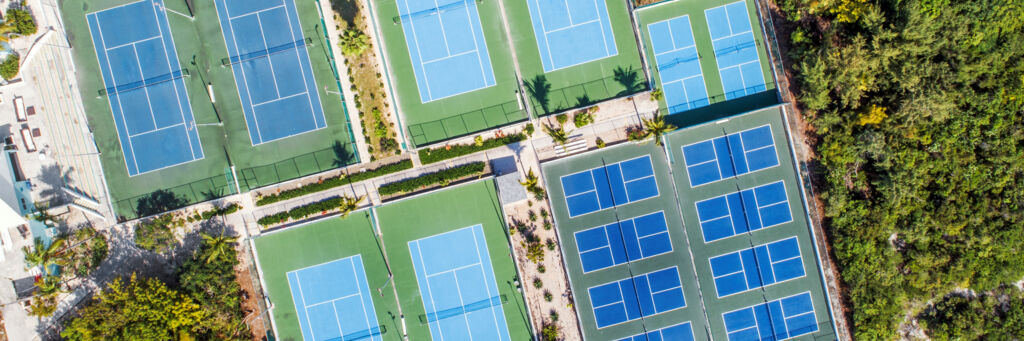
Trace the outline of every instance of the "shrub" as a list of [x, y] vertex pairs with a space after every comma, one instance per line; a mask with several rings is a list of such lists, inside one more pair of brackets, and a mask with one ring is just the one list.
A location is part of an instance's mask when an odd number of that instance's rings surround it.
[[406, 159], [398, 162], [384, 165], [377, 168], [358, 173], [337, 176], [326, 179], [320, 182], [289, 190], [282, 191], [279, 193], [265, 196], [257, 200], [256, 205], [261, 206], [270, 204], [326, 190], [344, 185], [369, 179], [412, 168], [413, 165], [411, 160]]
[[557, 115], [556, 116], [556, 120], [559, 124], [560, 125], [564, 125], [568, 120], [568, 118], [566, 114], [559, 114]]
[[543, 247], [539, 241], [533, 240], [528, 241], [530, 242], [521, 242], [521, 246], [527, 249], [527, 259], [535, 263], [541, 263], [544, 259], [544, 255], [545, 251]]
[[596, 147], [600, 149], [606, 147], [606, 144], [604, 140], [600, 138], [596, 138], [595, 143]]
[[216, 207], [210, 210], [203, 212], [201, 216], [203, 220], [208, 220], [216, 216], [222, 216], [227, 215], [233, 213], [237, 211], [241, 208], [237, 203], [231, 203], [226, 206], [221, 208], [220, 207]]
[[540, 273], [545, 273], [546, 271], [546, 269], [545, 265], [541, 264], [540, 263], [537, 267], [537, 271]]
[[543, 287], [543, 283], [541, 279], [537, 278], [535, 278], [532, 283], [534, 287], [539, 289]]
[[7, 9], [5, 16], [5, 22], [14, 27], [13, 32], [22, 35], [29, 35], [37, 33], [37, 26], [33, 18], [29, 12], [25, 10], [14, 8]]
[[559, 340], [561, 336], [557, 325], [552, 322], [544, 322], [541, 333], [542, 340], [547, 341], [552, 341]]
[[578, 112], [574, 116], [574, 124], [577, 128], [586, 126], [594, 122], [593, 114], [591, 114], [588, 110]]
[[140, 248], [157, 253], [162, 253], [171, 249], [178, 243], [172, 229], [183, 226], [184, 222], [176, 219], [173, 214], [165, 214], [154, 218], [141, 222], [136, 226], [134, 242]]
[[490, 149], [525, 140], [528, 137], [522, 133], [517, 133], [496, 138], [479, 140], [472, 144], [461, 144], [451, 145], [430, 149], [423, 149], [419, 151], [419, 155], [420, 159], [423, 164], [429, 164], [477, 152]]
[[300, 220], [310, 216], [335, 210], [339, 208], [349, 198], [343, 197], [336, 197], [297, 207], [285, 212], [281, 212], [263, 217], [257, 220], [258, 224], [264, 227], [281, 223], [291, 220]]
[[14, 78], [18, 75], [20, 66], [20, 56], [16, 54], [10, 54], [7, 59], [0, 63], [0, 77], [9, 80]]
[[546, 241], [546, 246], [550, 251], [554, 251], [556, 245], [552, 238], [548, 238]]
[[552, 322], [557, 321], [558, 321], [559, 317], [559, 315], [555, 310], [551, 310], [549, 316]]
[[437, 184], [446, 185], [452, 181], [464, 178], [469, 176], [482, 174], [486, 167], [484, 162], [478, 161], [431, 173], [425, 174], [418, 177], [398, 181], [382, 185], [378, 189], [378, 193], [382, 196], [412, 192], [425, 187]]
[[532, 136], [535, 131], [535, 127], [533, 123], [529, 123], [524, 126], [523, 130], [523, 134], [524, 134], [529, 137]]
[[550, 302], [553, 300], [553, 294], [549, 291], [545, 290], [544, 294], [543, 295], [545, 301]]

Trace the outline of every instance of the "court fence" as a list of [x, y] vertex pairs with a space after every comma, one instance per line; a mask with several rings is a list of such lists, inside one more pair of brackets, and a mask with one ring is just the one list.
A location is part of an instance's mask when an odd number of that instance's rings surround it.
[[218, 199], [235, 194], [235, 184], [230, 169], [226, 169], [224, 175], [218, 175], [169, 188], [161, 189], [145, 194], [121, 200], [115, 201], [115, 209], [118, 221], [122, 222], [162, 213], [204, 202]]
[[421, 146], [436, 142], [468, 135], [480, 131], [524, 121], [529, 118], [526, 110], [520, 107], [520, 103], [516, 100], [463, 113], [455, 116], [423, 123], [408, 125], [408, 131], [414, 145]]
[[546, 105], [542, 104], [534, 94], [529, 94], [531, 104], [536, 115], [543, 116], [554, 114], [574, 109], [586, 107], [606, 100], [628, 96], [641, 92], [649, 90], [648, 82], [637, 78], [633, 84], [626, 85], [617, 80], [615, 76], [609, 76], [603, 78], [551, 90], [544, 95], [547, 99]]
[[761, 84], [716, 95], [692, 101], [671, 106], [660, 110], [663, 114], [670, 115], [675, 114], [721, 102], [726, 101], [727, 99], [740, 97], [768, 90], [766, 84]]
[[356, 158], [350, 143], [343, 143], [336, 140], [332, 147], [311, 152], [280, 161], [265, 165], [245, 168], [238, 171], [240, 190], [247, 191], [310, 175], [344, 167], [356, 162]]

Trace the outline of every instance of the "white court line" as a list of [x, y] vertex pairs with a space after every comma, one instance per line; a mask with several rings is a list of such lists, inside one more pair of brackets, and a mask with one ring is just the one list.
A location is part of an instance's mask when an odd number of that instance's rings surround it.
[[[614, 44], [614, 34], [611, 39], [613, 44], [610, 47], [608, 43], [608, 38], [605, 34], [604, 20], [600, 20], [602, 17], [601, 5], [605, 7], [603, 12], [605, 16], [609, 16], [608, 19], [610, 23], [610, 17], [607, 11], [607, 6], [604, 0], [594, 0], [595, 8], [597, 12], [602, 39], [602, 43], [604, 44], [606, 56], [602, 58], [606, 58], [612, 55], [610, 49], [614, 48], [617, 55], [617, 48]], [[576, 65], [583, 64], [581, 63], [577, 63]]]
[[[259, 28], [259, 32], [265, 49], [268, 53], [266, 57], [272, 76], [274, 80], [275, 93], [279, 100], [281, 95], [278, 83], [277, 84], [276, 72], [274, 67], [273, 62], [269, 54], [270, 50], [266, 40], [266, 36], [264, 32], [261, 19], [259, 15], [256, 16]], [[255, 117], [255, 111], [254, 114]]]
[[[252, 135], [250, 130], [250, 136], [251, 144], [255, 145], [263, 143], [263, 141], [259, 127], [258, 119], [255, 113], [255, 109], [252, 104], [253, 98], [247, 78], [244, 70], [240, 70], [241, 77], [246, 93], [251, 114], [255, 125], [256, 137], [259, 141], [252, 141]], [[220, 3], [222, 3], [225, 9], [225, 15], [227, 16], [228, 30], [232, 33], [231, 40], [235, 48], [235, 54], [239, 54], [241, 52], [238, 43], [237, 33], [230, 18], [230, 14], [227, 7], [226, 0], [221, 0]], [[240, 101], [245, 102], [241, 98], [241, 91], [239, 90]], [[227, 39], [225, 35], [225, 42], [227, 45]], [[234, 74], [234, 66], [232, 66], [232, 71]], [[246, 123], [248, 124], [248, 120], [246, 119]], [[229, 55], [231, 54], [229, 50]]]
[[[302, 56], [299, 52], [299, 47], [297, 44], [294, 49], [296, 58], [297, 66], [299, 69], [302, 76], [303, 82], [307, 92], [314, 91], [319, 91], [319, 88], [316, 88], [316, 83], [315, 78], [313, 81], [314, 85], [314, 89], [309, 89], [308, 85], [309, 85], [305, 72], [308, 71], [303, 67], [302, 60]], [[289, 32], [292, 39], [292, 42], [304, 39], [304, 36], [295, 37], [295, 31], [293, 26], [291, 13], [286, 9], [285, 14], [289, 27]], [[312, 102], [312, 95], [307, 97], [307, 101], [309, 104], [310, 111], [314, 124], [317, 129], [321, 128], [317, 122], [316, 111]], [[311, 62], [308, 57], [308, 51], [306, 60], [310, 63], [310, 67], [309, 71], [312, 72], [311, 68]], [[324, 114], [324, 122], [326, 127], [326, 114]], [[286, 137], [281, 137], [280, 139], [289, 137], [299, 134], [294, 134]], [[293, 1], [292, 3], [294, 6], [294, 0], [282, 0], [285, 1]], [[297, 13], [294, 20], [298, 20]], [[302, 48], [306, 48], [305, 42]], [[301, 32], [301, 25], [300, 27], [300, 34]], [[322, 102], [321, 105], [321, 112], [322, 108]]]
[[721, 41], [721, 40], [735, 37], [746, 34], [750, 33], [753, 37], [752, 30], [749, 30], [741, 32], [737, 33], [733, 33], [729, 35], [713, 39], [712, 40], [713, 44], [715, 42]]
[[181, 123], [169, 126], [155, 129], [140, 133], [132, 135], [129, 135], [130, 138], [134, 138], [140, 136], [157, 132], [164, 130], [170, 129], [185, 125], [184, 123]]
[[[351, 264], [353, 276], [356, 280], [356, 285], [357, 291], [360, 297], [360, 304], [363, 309], [364, 320], [366, 323], [367, 330], [370, 335], [371, 340], [373, 339], [372, 334], [372, 327], [369, 321], [369, 317], [367, 314], [367, 309], [363, 295], [362, 286], [363, 282], [359, 282], [360, 276], [356, 270], [355, 263], [354, 259], [349, 263]], [[360, 260], [360, 265], [362, 268], [362, 262], [361, 256], [356, 257]], [[344, 330], [341, 331], [343, 338], [344, 336]], [[339, 318], [339, 329], [341, 329], [340, 322]], [[372, 305], [372, 299], [370, 304]], [[373, 309], [372, 306], [369, 308]]]
[[[410, 31], [412, 32], [412, 36], [413, 44], [407, 44], [407, 48], [414, 46], [416, 47], [416, 55], [420, 65], [419, 69], [422, 74], [426, 90], [427, 90], [428, 101], [433, 101], [433, 96], [429, 85], [430, 83], [426, 71], [423, 66], [423, 58], [421, 49], [415, 27], [411, 18], [411, 10], [412, 8], [409, 4], [408, 0], [403, 0], [410, 19], [408, 22]], [[416, 69], [414, 65], [414, 75]], [[410, 49], [410, 55], [413, 53]]]
[[[416, 243], [417, 250], [418, 256], [419, 254], [420, 265], [425, 278], [422, 284], [426, 286], [428, 293], [426, 296], [422, 295], [422, 289], [420, 290], [421, 296], [421, 300], [423, 303], [426, 310], [427, 305], [426, 302], [429, 295], [429, 297], [431, 310], [435, 313], [435, 321], [431, 322], [429, 318], [429, 313], [426, 312], [428, 317], [428, 323], [432, 323], [437, 324], [437, 328], [440, 338], [444, 340], [443, 328], [440, 328], [439, 320], [436, 319], [437, 309], [433, 296], [434, 291], [430, 289], [429, 278], [427, 277], [426, 268], [424, 261], [424, 257], [422, 253], [422, 248], [420, 244], [420, 240], [412, 241], [409, 243]], [[433, 328], [428, 328], [433, 334]]]
[[[563, 27], [548, 31], [544, 32], [546, 34], [554, 33], [566, 30], [575, 28], [579, 26], [586, 25], [591, 23], [600, 21], [600, 18], [596, 19], [595, 19], [577, 24], [572, 24], [568, 26]], [[571, 14], [570, 17], [571, 19]]]
[[[442, 38], [444, 42], [446, 51], [449, 56], [451, 55], [451, 50], [447, 41], [447, 37], [445, 32], [445, 28], [444, 21], [441, 17], [442, 10], [440, 9], [441, 5], [435, 0], [434, 1], [435, 7], [437, 10], [436, 12], [439, 25], [440, 25], [441, 29]], [[465, 0], [462, 2], [465, 3]]]
[[[452, 273], [455, 283], [455, 287], [460, 301], [459, 304], [463, 313], [458, 316], [463, 317], [466, 326], [466, 330], [469, 331], [470, 329], [470, 325], [467, 318], [464, 317], [465, 313], [465, 307], [466, 305], [463, 297], [461, 293], [462, 289], [458, 279], [458, 275], [456, 273]], [[471, 332], [470, 335], [470, 341], [473, 340]], [[441, 329], [439, 322], [438, 328]], [[444, 340], [444, 338], [441, 339]]]
[[478, 51], [474, 49], [475, 50], [472, 50], [456, 54], [438, 58], [430, 60], [423, 62], [422, 61], [423, 65], [429, 64], [461, 56], [473, 53], [477, 53]]
[[335, 301], [341, 300], [353, 297], [354, 296], [360, 296], [361, 294], [357, 292], [357, 293], [350, 294], [345, 296], [336, 298], [330, 299], [312, 304], [306, 306], [306, 308], [309, 308], [325, 304], [332, 303]]
[[135, 45], [135, 44], [155, 39], [163, 38], [159, 35], [157, 36], [156, 36], [126, 43], [115, 46], [109, 47], [105, 47], [103, 48], [107, 51], [112, 50], [131, 45]]
[[260, 106], [276, 102], [303, 95], [307, 95], [309, 93], [307, 92], [301, 92], [299, 93], [271, 100], [253, 104], [253, 107]]
[[305, 312], [306, 320], [307, 327], [309, 328], [310, 335], [314, 340], [316, 339], [313, 330], [312, 323], [309, 319], [310, 313], [309, 315], [308, 307], [306, 304], [301, 284], [301, 276], [300, 278], [297, 272], [295, 273], [296, 283], [297, 287], [298, 285], [300, 299], [302, 300], [303, 306], [303, 311]]
[[[277, 6], [261, 9], [256, 11], [243, 14], [227, 18], [231, 20], [256, 14], [263, 12], [280, 8], [285, 7], [285, 6], [282, 1], [282, 4]], [[225, 8], [227, 8], [226, 4], [225, 3]]]
[[[93, 16], [95, 19], [97, 30], [100, 35], [100, 42], [104, 47], [104, 55], [106, 59], [107, 69], [110, 75], [114, 87], [118, 105], [118, 113], [121, 117], [122, 125], [125, 135], [128, 135], [128, 141], [129, 150], [131, 150], [133, 164], [135, 165], [136, 175], [141, 174], [137, 162], [129, 130], [127, 128], [127, 121], [125, 117], [122, 102], [120, 97], [116, 92], [116, 77], [114, 77], [113, 70], [111, 66], [111, 61], [108, 50], [105, 49], [105, 40], [103, 32], [103, 28], [98, 17], [94, 12]], [[125, 142], [120, 140], [120, 134], [117, 134], [120, 142], [123, 144]], [[133, 176], [132, 175], [129, 171], [129, 176]], [[127, 157], [126, 160], [126, 169], [127, 165]], [[101, 71], [103, 68], [101, 64]]]
[[428, 279], [436, 276], [450, 273], [454, 273], [461, 270], [467, 269], [473, 267], [482, 265], [482, 263], [478, 261], [479, 262], [475, 263], [458, 267], [447, 270], [442, 271], [433, 273], [434, 274], [427, 274], [426, 276]]
[[[495, 287], [493, 293], [492, 290], [490, 281], [488, 281], [486, 269], [481, 265], [480, 268], [487, 293], [487, 298], [490, 302], [491, 297], [497, 296], [499, 294], [496, 283], [494, 283]], [[474, 242], [478, 258], [481, 264], [483, 260], [480, 250], [480, 242], [477, 238], [476, 233], [476, 229], [471, 229], [474, 238]], [[494, 320], [496, 331], [502, 330], [497, 318], [497, 313], [494, 307], [493, 303], [489, 302], [489, 309]], [[486, 240], [484, 246], [486, 249]], [[460, 298], [461, 296], [461, 287], [460, 289]], [[467, 320], [467, 325], [468, 323], [468, 317]], [[500, 305], [500, 298], [499, 303]]]
[[[177, 80], [173, 80], [173, 75], [174, 67], [171, 63], [170, 53], [169, 53], [165, 43], [161, 47], [163, 48], [168, 68], [172, 75], [172, 83], [179, 108], [179, 115], [183, 124], [189, 121], [185, 119], [185, 107], [181, 104], [182, 95], [178, 93]], [[161, 37], [165, 36], [165, 32], [163, 30], [163, 25], [160, 20], [161, 13], [156, 11], [156, 6], [153, 6], [153, 12]], [[194, 161], [201, 158], [196, 158], [195, 151], [191, 138], [187, 130], [185, 132], [185, 137], [189, 144], [190, 151]], [[194, 123], [195, 118], [191, 111], [190, 102], [186, 91], [184, 95], [185, 105], [189, 106], [189, 111]], [[177, 51], [170, 32], [166, 32], [170, 42], [173, 52], [176, 56]], [[200, 140], [198, 132], [196, 134], [197, 140]], [[162, 13], [165, 20], [166, 20], [166, 13]], [[147, 100], [148, 98], [148, 89], [147, 91]], [[201, 149], [201, 140], [200, 143], [200, 151]]]
[[136, 46], [133, 42], [132, 46], [133, 52], [135, 56], [136, 61], [142, 80], [143, 89], [146, 95], [147, 104], [149, 108], [151, 118], [153, 123], [153, 127], [159, 129], [155, 118], [155, 114], [149, 94], [148, 90], [148, 86], [145, 81], [145, 74], [141, 66], [142, 63], [138, 55], [138, 51]]

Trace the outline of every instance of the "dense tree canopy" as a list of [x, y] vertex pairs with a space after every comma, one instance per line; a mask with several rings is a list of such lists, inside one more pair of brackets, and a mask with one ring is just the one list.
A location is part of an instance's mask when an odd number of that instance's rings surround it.
[[851, 0], [812, 1], [804, 0], [777, 0], [793, 31], [790, 38], [800, 105], [814, 130], [820, 181], [816, 182], [826, 206], [826, 222], [845, 288], [844, 296], [852, 309], [852, 325], [858, 339], [893, 339], [906, 310], [920, 310], [929, 299], [943, 296], [956, 287], [986, 291], [1024, 278], [1022, 213], [1024, 193], [1024, 1], [1002, 0], [956, 1], [947, 0], [875, 1]]
[[994, 340], [1009, 340], [1020, 339], [1024, 334], [1024, 296], [1016, 287], [1008, 287], [1003, 290], [999, 290], [977, 297], [967, 297], [960, 295], [951, 295], [940, 300], [922, 314], [921, 319], [927, 330], [928, 336], [935, 340], [973, 340], [977, 339]]

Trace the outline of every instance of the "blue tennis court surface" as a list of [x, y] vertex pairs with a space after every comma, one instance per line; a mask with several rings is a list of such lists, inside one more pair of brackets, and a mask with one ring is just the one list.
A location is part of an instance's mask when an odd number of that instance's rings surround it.
[[527, 0], [536, 39], [538, 45], [544, 71], [548, 72], [616, 55], [617, 51], [605, 0]]
[[695, 341], [694, 335], [692, 330], [692, 326], [690, 322], [686, 322], [681, 324], [676, 325], [621, 339], [617, 341]]
[[710, 264], [718, 297], [722, 297], [804, 276], [805, 272], [798, 243], [796, 237], [786, 239], [710, 258]]
[[203, 152], [185, 87], [182, 69], [177, 56], [162, 0], [144, 0], [87, 14], [86, 16], [111, 110], [129, 176], [149, 172], [204, 158]]
[[716, 58], [725, 93], [727, 99], [740, 97], [762, 91], [766, 89], [763, 72], [758, 55], [745, 0], [705, 10], [705, 14], [713, 44]]
[[695, 143], [682, 147], [683, 153], [691, 187], [695, 187], [701, 185], [779, 165], [778, 159], [770, 125], [765, 125], [729, 135]]
[[685, 300], [677, 267], [672, 267], [589, 288], [588, 291], [597, 323], [598, 329], [685, 307]]
[[433, 0], [396, 0], [407, 46], [409, 50], [422, 103], [428, 102], [491, 86], [496, 84], [477, 8], [476, 0], [463, 0], [443, 3]]
[[675, 18], [647, 25], [655, 57], [665, 99], [670, 113], [675, 113], [708, 105], [709, 101], [700, 65], [700, 60], [688, 15]]
[[575, 232], [575, 239], [579, 251], [584, 273], [599, 270], [631, 261], [635, 261], [673, 251], [663, 211], [650, 214], [591, 229]]
[[341, 259], [286, 273], [304, 340], [367, 340], [382, 341], [380, 328], [377, 321], [370, 290], [367, 283], [361, 256], [357, 255]]
[[705, 243], [752, 231], [770, 227], [792, 221], [792, 215], [786, 194], [784, 181], [773, 183], [697, 202], [696, 207], [699, 220]]
[[327, 127], [302, 30], [293, 0], [215, 0], [222, 30], [252, 144], [256, 145]]
[[481, 224], [408, 242], [431, 334], [434, 340], [510, 340], [498, 290]]
[[782, 340], [814, 332], [818, 330], [810, 293], [806, 292], [800, 294], [752, 306], [723, 314], [723, 318], [730, 341], [773, 341]]
[[608, 208], [658, 196], [658, 190], [650, 155], [640, 157], [568, 175], [562, 176], [560, 180], [563, 188], [570, 217], [574, 217]]

